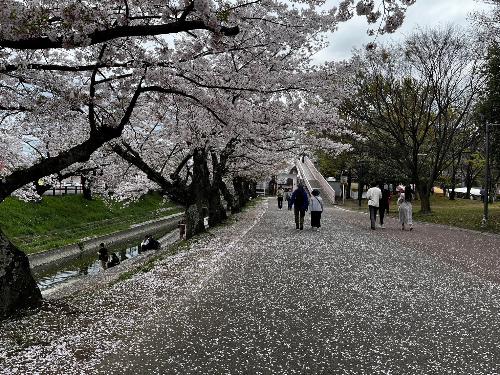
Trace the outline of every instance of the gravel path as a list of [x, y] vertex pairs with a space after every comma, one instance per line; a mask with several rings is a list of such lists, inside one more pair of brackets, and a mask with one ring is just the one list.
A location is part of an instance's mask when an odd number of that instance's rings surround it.
[[413, 232], [402, 232], [395, 221], [389, 219], [386, 230], [370, 231], [368, 215], [327, 207], [321, 232], [295, 230], [292, 212], [276, 209], [274, 199], [242, 214], [230, 225], [217, 228], [191, 244], [190, 249], [162, 260], [150, 271], [109, 287], [88, 291], [64, 300], [54, 300], [52, 307], [30, 317], [3, 323], [0, 327], [6, 334], [0, 340], [0, 373], [12, 374], [288, 374], [500, 374], [500, 293], [498, 263], [500, 256], [500, 236], [487, 235], [440, 226], [416, 224]]

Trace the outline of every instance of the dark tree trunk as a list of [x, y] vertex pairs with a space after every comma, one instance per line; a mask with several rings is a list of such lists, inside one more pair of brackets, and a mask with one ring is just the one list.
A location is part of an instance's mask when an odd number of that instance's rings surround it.
[[213, 174], [212, 183], [210, 187], [209, 195], [208, 200], [208, 208], [209, 226], [213, 227], [227, 219], [226, 209], [222, 203], [221, 196], [221, 192], [223, 188], [224, 183], [222, 178], [225, 168], [226, 158], [222, 157], [220, 162], [215, 152], [211, 152], [212, 166]]
[[243, 184], [243, 180], [241, 177], [237, 176], [233, 178], [233, 184], [236, 196], [235, 202], [236, 200], [240, 211], [245, 205], [246, 203], [244, 188]]
[[0, 229], [0, 319], [13, 315], [15, 312], [25, 308], [35, 308], [41, 305], [42, 298], [40, 291], [31, 273], [28, 259], [26, 255], [18, 249], [9, 241]]
[[207, 194], [209, 193], [210, 187], [209, 173], [207, 165], [207, 156], [205, 151], [200, 149], [194, 150], [193, 159], [193, 171], [192, 182], [190, 186], [191, 192], [190, 196], [194, 201], [188, 203], [186, 211], [186, 238], [190, 238], [196, 234], [201, 233], [205, 231], [204, 222], [204, 207], [208, 200]]
[[452, 169], [451, 184], [451, 190], [449, 196], [449, 200], [455, 200], [456, 194], [455, 190], [456, 186], [456, 169], [454, 165]]
[[422, 183], [421, 184], [417, 184], [417, 189], [420, 199], [421, 213], [426, 214], [427, 214], [431, 213], [430, 200], [430, 189], [428, 185], [429, 184]]
[[81, 177], [80, 175], [82, 190], [83, 198], [87, 200], [92, 200], [92, 192], [90, 186], [86, 177], [82, 175]]
[[351, 192], [352, 178], [352, 174], [350, 169], [348, 170], [347, 181], [347, 188], [345, 194], [346, 192], [346, 199], [350, 199], [351, 197]]
[[252, 199], [258, 198], [257, 197], [257, 183], [254, 181], [250, 181], [249, 184], [249, 194]]
[[466, 193], [465, 199], [470, 199], [470, 194], [473, 183], [473, 172], [472, 168], [471, 163], [467, 163], [467, 165], [465, 175]]
[[243, 181], [244, 200], [244, 206], [250, 200], [251, 196], [250, 181], [249, 181], [245, 179]]
[[52, 188], [52, 186], [50, 185], [40, 185], [37, 180], [34, 184], [37, 194], [41, 197], [44, 193]]
[[222, 203], [218, 186], [214, 186], [209, 190], [211, 191], [208, 198], [208, 223], [210, 227], [212, 227], [222, 222], [227, 219], [226, 211]]
[[195, 203], [191, 205], [187, 206], [185, 213], [186, 221], [186, 239], [188, 239], [199, 233], [205, 232], [204, 221], [204, 213], [203, 206]]
[[358, 184], [358, 206], [361, 207], [362, 197], [364, 185], [364, 183], [360, 182]]
[[227, 186], [224, 181], [220, 181], [220, 190], [222, 194], [228, 205], [228, 209], [231, 210], [231, 213], [235, 213], [240, 211], [238, 206], [237, 208], [235, 204], [235, 199], [227, 187]]

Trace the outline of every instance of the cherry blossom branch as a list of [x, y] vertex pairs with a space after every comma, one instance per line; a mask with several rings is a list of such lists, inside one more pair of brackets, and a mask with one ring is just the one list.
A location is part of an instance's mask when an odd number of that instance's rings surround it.
[[29, 183], [45, 176], [56, 173], [66, 168], [75, 163], [88, 161], [93, 152], [109, 141], [120, 136], [125, 126], [129, 121], [141, 93], [141, 87], [143, 79], [142, 77], [119, 124], [115, 127], [101, 127], [90, 133], [89, 138], [83, 142], [54, 156], [42, 160], [29, 167], [13, 171], [11, 174], [0, 179], [0, 202], [16, 190]]
[[235, 91], [239, 91], [254, 92], [266, 94], [278, 93], [287, 91], [292, 90], [298, 90], [299, 88], [291, 86], [292, 87], [287, 87], [278, 89], [270, 90], [265, 90], [257, 88], [246, 88], [230, 86], [220, 85], [210, 85], [202, 83], [198, 81], [183, 74], [177, 74], [178, 77], [185, 79], [199, 87], [215, 89], [219, 89]]
[[[6, 39], [0, 39], [0, 47], [9, 48], [20, 50], [38, 50], [56, 48], [67, 48], [69, 44], [72, 47], [83, 47], [102, 43], [125, 37], [150, 36], [172, 34], [196, 30], [207, 30], [213, 32], [218, 32], [215, 28], [207, 25], [202, 21], [196, 20], [191, 21], [180, 21], [159, 25], [148, 25], [118, 26], [102, 30], [97, 30], [86, 35], [87, 39], [82, 41], [68, 40], [61, 36], [55, 39], [51, 39], [45, 36], [28, 38], [16, 40]], [[239, 26], [229, 27], [221, 26], [219, 31], [222, 35], [229, 36], [236, 36], [239, 32]]]
[[225, 125], [227, 125], [226, 121], [225, 121], [213, 110], [209, 107], [202, 103], [199, 99], [192, 95], [175, 89], [168, 88], [164, 88], [160, 86], [148, 86], [141, 89], [142, 92], [150, 92], [169, 93], [178, 95], [189, 98], [199, 104], [209, 112], [213, 116], [220, 122]]

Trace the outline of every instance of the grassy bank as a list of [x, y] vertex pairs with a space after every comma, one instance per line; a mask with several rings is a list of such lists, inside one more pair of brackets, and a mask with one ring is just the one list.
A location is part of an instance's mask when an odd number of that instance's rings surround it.
[[164, 202], [160, 195], [152, 194], [144, 197], [140, 200], [127, 205], [116, 203], [109, 205], [98, 199], [89, 201], [78, 195], [46, 197], [39, 203], [31, 202], [23, 202], [10, 197], [0, 204], [0, 226], [12, 242], [27, 253], [34, 253], [76, 242], [84, 238], [107, 234], [128, 228], [132, 224], [146, 221], [178, 212], [180, 210], [168, 202]]
[[[414, 220], [454, 226], [462, 228], [491, 232], [500, 234], [500, 203], [498, 202], [489, 205], [489, 224], [487, 228], [481, 227], [481, 222], [483, 215], [483, 206], [482, 202], [475, 200], [458, 199], [451, 201], [447, 198], [440, 196], [431, 196], [431, 214], [425, 215], [420, 213], [420, 201], [413, 202], [413, 216]], [[367, 204], [366, 200], [362, 200], [362, 207], [359, 209], [357, 200], [346, 200], [345, 208], [367, 211]], [[396, 217], [398, 213], [397, 210], [396, 199], [394, 198], [390, 208], [390, 216]]]

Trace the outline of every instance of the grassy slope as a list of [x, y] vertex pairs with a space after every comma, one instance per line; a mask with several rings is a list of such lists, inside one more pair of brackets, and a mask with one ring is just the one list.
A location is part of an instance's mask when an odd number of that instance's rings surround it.
[[[420, 213], [420, 201], [413, 202], [413, 216], [414, 220], [454, 226], [462, 228], [493, 232], [500, 234], [500, 203], [498, 202], [489, 205], [489, 224], [487, 228], [481, 228], [481, 222], [483, 215], [483, 204], [478, 200], [473, 201], [464, 199], [458, 199], [451, 201], [447, 198], [440, 196], [431, 196], [431, 207], [432, 213], [429, 215], [424, 215]], [[354, 209], [358, 209], [357, 201], [350, 200], [346, 202], [346, 208]], [[397, 216], [397, 206], [394, 198], [390, 208], [391, 212], [390, 216]], [[363, 199], [361, 208], [363, 211], [367, 210], [367, 202]]]
[[66, 196], [44, 197], [40, 203], [30, 202], [23, 202], [10, 197], [0, 204], [0, 226], [12, 242], [28, 253], [33, 253], [75, 242], [83, 238], [110, 233], [127, 228], [130, 224], [142, 222], [155, 218], [168, 215], [180, 211], [168, 202], [164, 202], [159, 195], [149, 195], [138, 201], [125, 206], [117, 203], [108, 206], [101, 200], [86, 201], [81, 195], [70, 195]]

